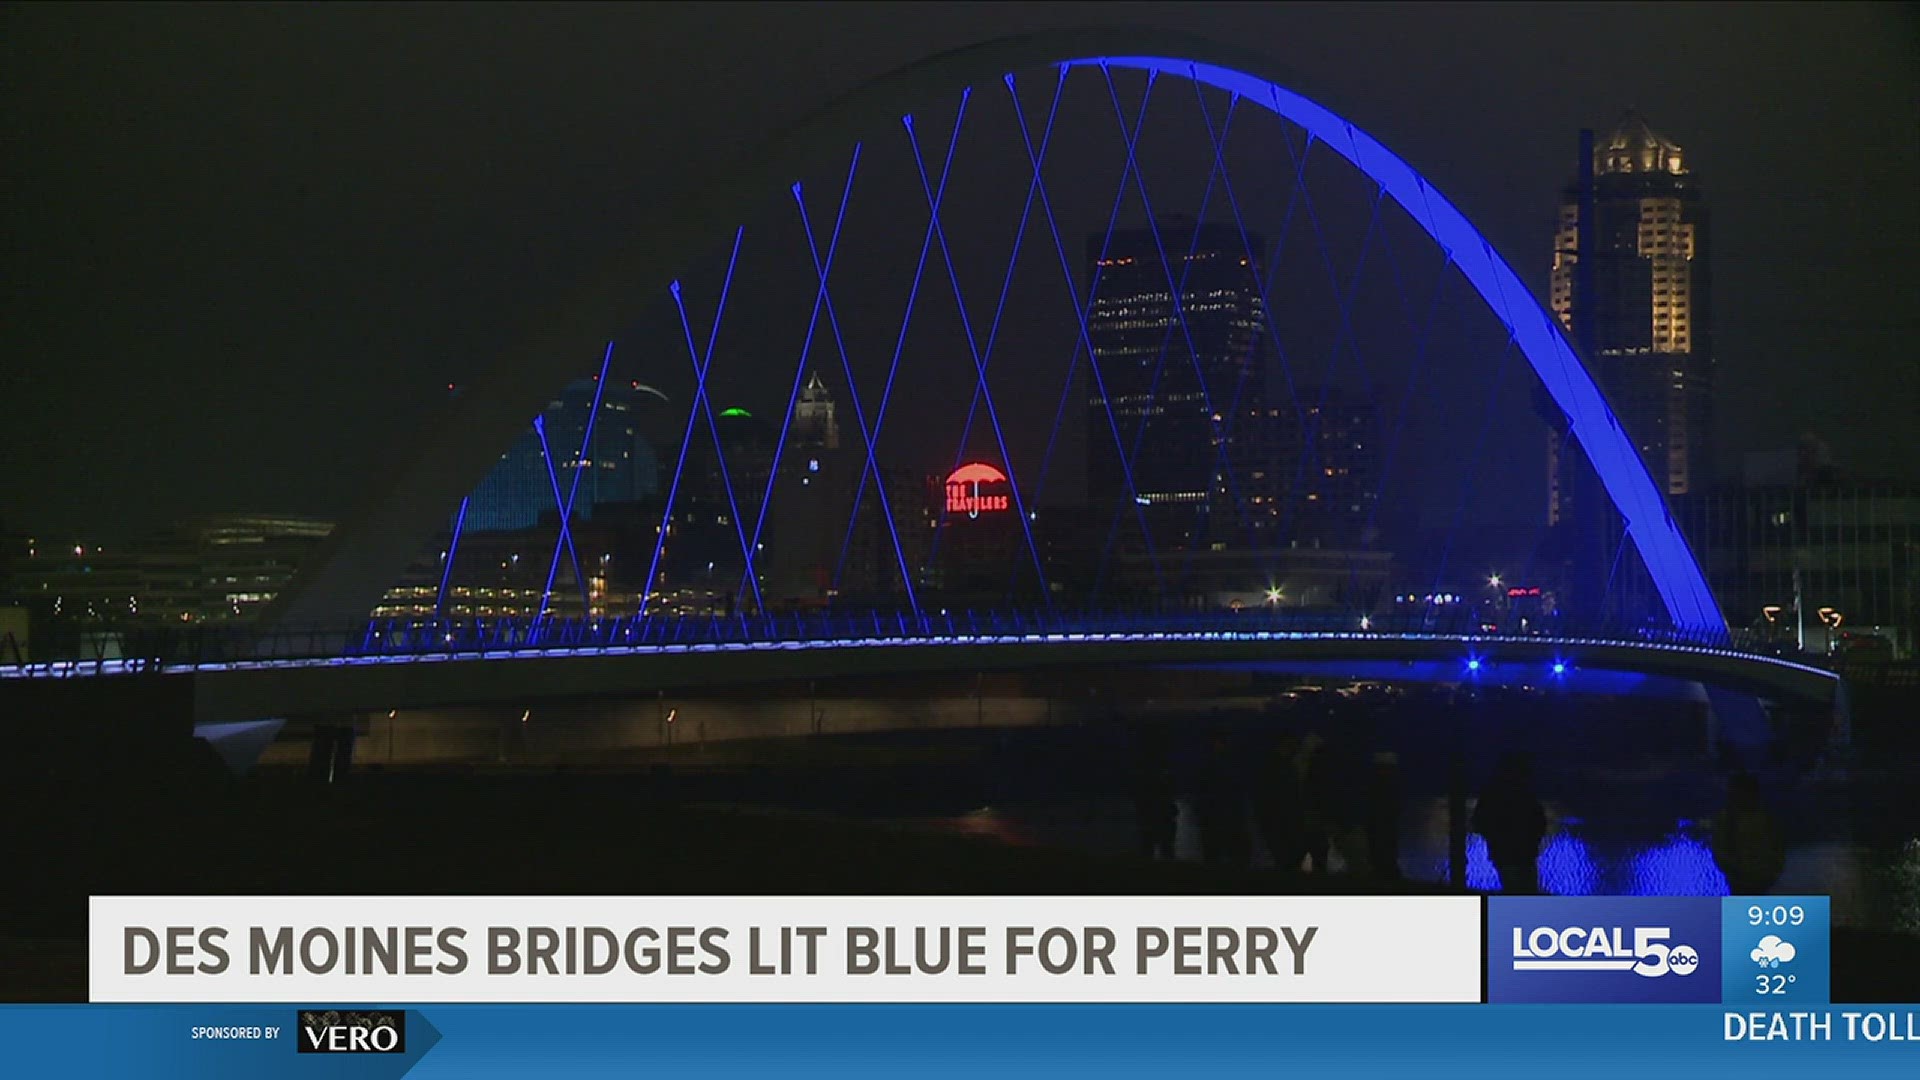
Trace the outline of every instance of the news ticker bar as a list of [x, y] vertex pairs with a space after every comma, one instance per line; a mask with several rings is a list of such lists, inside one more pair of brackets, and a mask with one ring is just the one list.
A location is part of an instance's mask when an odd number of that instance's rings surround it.
[[555, 1080], [644, 1076], [727, 1077], [995, 1077], [1097, 1075], [1105, 1080], [1210, 1074], [1471, 1077], [1550, 1074], [1556, 1079], [1733, 1075], [1745, 1080], [1805, 1080], [1807, 1076], [1912, 1077], [1920, 1057], [1920, 1006], [1846, 1004], [1772, 1015], [1805, 1021], [1755, 1026], [1750, 1014], [1706, 1005], [938, 1005], [454, 1005], [372, 1009], [305, 1005], [120, 1005], [0, 1006], [0, 1075], [215, 1080], [268, 1077], [290, 1080], [460, 1080], [534, 1076]]
[[94, 1002], [715, 1003], [1691, 1003], [1787, 1010], [1829, 1002], [1829, 900], [1825, 897], [1034, 897], [919, 897], [103, 896], [90, 899], [89, 1000]]

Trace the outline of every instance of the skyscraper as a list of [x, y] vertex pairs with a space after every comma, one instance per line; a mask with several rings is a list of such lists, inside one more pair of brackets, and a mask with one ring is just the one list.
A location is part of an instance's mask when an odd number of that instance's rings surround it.
[[[796, 407], [768, 509], [767, 549], [757, 555], [766, 580], [764, 601], [777, 609], [816, 608], [827, 605], [835, 587], [835, 575], [843, 570], [842, 550], [850, 544], [848, 524], [855, 492], [863, 477], [866, 460], [862, 451], [840, 445], [836, 402], [817, 371], [810, 373]], [[869, 490], [867, 501], [877, 513], [878, 501]]]
[[1243, 486], [1232, 465], [1248, 457], [1235, 451], [1238, 425], [1226, 419], [1264, 401], [1264, 305], [1257, 266], [1246, 252], [1265, 249], [1260, 236], [1244, 239], [1234, 226], [1163, 221], [1154, 226], [1088, 238], [1091, 301], [1087, 330], [1098, 377], [1088, 379], [1088, 477], [1090, 504], [1102, 521], [1117, 518], [1122, 532], [1138, 536], [1142, 517], [1152, 546], [1164, 550], [1191, 549], [1226, 540]]
[[1232, 471], [1238, 482], [1234, 519], [1238, 539], [1245, 545], [1352, 549], [1372, 546], [1376, 539], [1383, 435], [1377, 401], [1367, 396], [1328, 385], [1296, 387], [1296, 401], [1242, 406], [1234, 441], [1237, 466]]
[[[1711, 481], [1710, 432], [1714, 355], [1712, 350], [1706, 207], [1695, 176], [1688, 170], [1682, 149], [1630, 110], [1612, 131], [1595, 141], [1593, 166], [1592, 283], [1591, 312], [1580, 311], [1575, 269], [1588, 253], [1580, 251], [1582, 193], [1577, 182], [1563, 192], [1555, 234], [1550, 291], [1550, 306], [1576, 341], [1589, 341], [1593, 355], [1583, 357], [1662, 492], [1680, 496]], [[1586, 466], [1577, 449], [1568, 444], [1564, 416], [1550, 408], [1548, 523], [1572, 521], [1574, 498], [1605, 498], [1596, 485], [1579, 481], [1572, 471]]]
[[816, 370], [810, 376], [796, 404], [790, 441], [792, 445], [803, 448], [838, 449], [840, 442], [835, 403]]

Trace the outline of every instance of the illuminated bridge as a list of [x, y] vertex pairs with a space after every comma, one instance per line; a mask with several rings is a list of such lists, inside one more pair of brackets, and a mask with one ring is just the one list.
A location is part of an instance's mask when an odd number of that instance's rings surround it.
[[[594, 289], [509, 348], [394, 465], [275, 602], [263, 627], [164, 639], [127, 635], [116, 656], [0, 668], [0, 692], [133, 681], [175, 687], [173, 712], [199, 724], [840, 676], [1232, 663], [1296, 673], [1617, 691], [1637, 681], [1671, 681], [1795, 703], [1835, 704], [1839, 681], [1821, 667], [1738, 648], [1663, 495], [1555, 316], [1436, 186], [1356, 125], [1290, 86], [1264, 57], [1159, 32], [1071, 31], [1007, 40], [935, 56], [865, 85], [798, 124], [735, 174], [692, 186]], [[1531, 565], [1467, 566], [1462, 532], [1510, 473], [1539, 473], [1499, 441], [1542, 411], [1588, 461], [1605, 537], [1592, 557], [1548, 555]], [[639, 421], [603, 396], [627, 384], [651, 396], [620, 407], [668, 409], [655, 489], [623, 507], [595, 506], [592, 489], [626, 461]], [[475, 527], [508, 445], [524, 446], [551, 530], [500, 537]], [[588, 388], [579, 445], [540, 409], [568, 384]], [[366, 622], [425, 547], [434, 551], [394, 618]], [[1486, 595], [1448, 585], [1485, 577]]]
[[1589, 693], [1659, 692], [1699, 682], [1814, 708], [1834, 707], [1841, 688], [1835, 673], [1813, 665], [1671, 633], [1603, 637], [1492, 634], [1418, 621], [1353, 629], [1350, 619], [1267, 612], [1225, 614], [1080, 615], [947, 613], [915, 623], [900, 616], [816, 617], [761, 623], [663, 618], [529, 624], [387, 621], [334, 633], [192, 635], [155, 643], [148, 656], [0, 666], [0, 684], [84, 687], [95, 682], [170, 683], [189, 689], [195, 724], [410, 708], [626, 695], [795, 680], [1153, 665], [1227, 665], [1276, 673], [1485, 686], [1535, 685]]

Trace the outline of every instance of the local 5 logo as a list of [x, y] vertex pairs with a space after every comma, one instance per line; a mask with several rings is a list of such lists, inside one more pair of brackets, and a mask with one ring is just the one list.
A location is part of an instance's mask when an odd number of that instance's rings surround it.
[[1701, 956], [1692, 945], [1670, 942], [1672, 934], [1670, 927], [1632, 927], [1630, 938], [1623, 927], [1539, 926], [1531, 929], [1513, 928], [1513, 968], [1517, 971], [1628, 971], [1650, 979], [1667, 975], [1690, 975], [1700, 968]]

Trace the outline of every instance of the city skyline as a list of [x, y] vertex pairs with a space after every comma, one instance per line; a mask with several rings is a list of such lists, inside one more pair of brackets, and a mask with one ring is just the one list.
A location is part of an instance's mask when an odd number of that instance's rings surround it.
[[[1893, 253], [1912, 224], [1912, 209], [1823, 165], [1846, 159], [1891, 178], [1914, 166], [1912, 147], [1886, 139], [1910, 104], [1871, 98], [1902, 63], [1886, 47], [1911, 35], [1897, 14], [1855, 9], [1810, 27], [1789, 9], [1750, 13], [1732, 29], [1750, 48], [1680, 48], [1729, 29], [1702, 9], [1660, 10], [1670, 47], [1626, 74], [1603, 60], [1651, 9], [1628, 6], [1581, 14], [1570, 60], [1553, 69], [1500, 44], [1503, 31], [1476, 9], [1385, 8], [1358, 20], [1311, 12], [1263, 15], [1183, 6], [1195, 29], [1241, 33], [1290, 23], [1335, 43], [1440, 19], [1502, 55], [1485, 79], [1543, 91], [1493, 100], [1477, 83], [1442, 91], [1447, 46], [1424, 34], [1432, 59], [1405, 58], [1397, 79], [1360, 85], [1306, 53], [1308, 79], [1437, 178], [1517, 265], [1530, 266], [1552, 230], [1552, 191], [1563, 179], [1573, 132], [1635, 102], [1678, 138], [1714, 181], [1722, 364], [1738, 364], [1744, 377], [1720, 389], [1729, 452], [1791, 444], [1805, 429], [1822, 432], [1863, 473], [1911, 474], [1893, 421], [1913, 399], [1897, 372], [1900, 308], [1889, 301], [1906, 265]], [[164, 242], [249, 302], [220, 304], [182, 294], [138, 315], [93, 309], [99, 347], [75, 354], [75, 285], [151, 264], [154, 243], [204, 213], [197, 203], [176, 204], [106, 250], [86, 239], [65, 258], [45, 258], [44, 228], [101, 205], [84, 184], [53, 192], [45, 182], [97, 157], [100, 137], [76, 125], [65, 142], [26, 145], [37, 165], [18, 207], [36, 206], [34, 218], [12, 218], [21, 256], [39, 259], [36, 290], [15, 299], [15, 352], [30, 358], [9, 380], [9, 394], [30, 407], [7, 430], [9, 460], [39, 463], [0, 479], [8, 522], [35, 529], [145, 529], [179, 513], [259, 505], [333, 517], [352, 508], [358, 483], [394, 451], [367, 435], [433, 408], [433, 388], [471, 375], [470, 362], [593, 261], [533, 254], [510, 216], [404, 259], [379, 252], [392, 231], [354, 232], [325, 159], [299, 158], [310, 211], [269, 215], [293, 235], [275, 247], [298, 273], [230, 274], [236, 256], [273, 235], [242, 213], [198, 230], [202, 243]], [[272, 56], [279, 29], [255, 17], [198, 13], [173, 22], [175, 48], [124, 67], [108, 94], [171, 76], [181, 59], [238, 35]], [[399, 81], [361, 91], [391, 115], [359, 135], [330, 119], [321, 94], [275, 124], [292, 133], [319, 122], [351, 156], [422, 117]], [[1800, 74], [1776, 57], [1836, 40], [1847, 35], [1844, 96], [1814, 124], [1786, 97]], [[127, 439], [166, 442], [188, 461], [211, 460], [218, 445], [247, 446], [225, 469], [158, 473]], [[930, 9], [926, 35], [973, 39], [1020, 20], [957, 9]], [[920, 53], [852, 12], [836, 57]], [[466, 183], [460, 206], [551, 205], [519, 177], [506, 186]], [[80, 388], [123, 421], [51, 455], [78, 414]], [[39, 52], [22, 55], [21, 119], [44, 115], [59, 80], [30, 80]], [[755, 128], [771, 101], [732, 95], [699, 120]], [[147, 94], [155, 137], [204, 120], [175, 116], [179, 95]], [[14, 14], [17, 46], [65, 26], [61, 13]], [[195, 158], [171, 158], [148, 172], [167, 191], [194, 184]], [[736, 32], [690, 14], [647, 25], [697, 36]], [[471, 38], [525, 29], [506, 14], [461, 24]], [[527, 34], [520, 65], [536, 64], [561, 30]], [[487, 227], [532, 259], [509, 274]], [[254, 205], [284, 206], [288, 192], [281, 182], [253, 186]], [[298, 86], [305, 69], [249, 74], [252, 84]], [[594, 117], [631, 113], [624, 89], [596, 100]], [[140, 15], [98, 22], [87, 34], [136, 33]], [[438, 139], [470, 160], [492, 142], [462, 142], [451, 127]], [[267, 176], [229, 147], [223, 174]], [[114, 160], [148, 163], [165, 145], [142, 142]], [[1572, 14], [1545, 8], [1520, 21], [1574, 26]], [[240, 130], [254, 122], [243, 98], [222, 104]], [[514, 283], [510, 297], [476, 278], [482, 266]], [[325, 325], [270, 316], [296, 308], [326, 315]], [[1780, 396], [1797, 402], [1799, 416], [1755, 407]], [[655, 366], [671, 374], [681, 363], [660, 344]], [[128, 295], [98, 279], [84, 295]], [[378, 300], [385, 314], [369, 325], [362, 300]], [[409, 170], [407, 191], [441, 181]], [[1799, 132], [1789, 152], [1771, 124]], [[648, 64], [666, 78], [671, 58], [654, 55]], [[546, 139], [556, 165], [574, 152]], [[398, 304], [403, 281], [424, 303]], [[582, 235], [562, 218], [555, 239]], [[300, 452], [274, 444], [273, 434], [290, 436]], [[800, 16], [775, 11], [768, 28]], [[1548, 282], [1525, 275], [1544, 299]]]
[[[1284, 551], [1323, 551], [1324, 572], [1346, 556], [1348, 581], [1326, 576], [1324, 595], [1366, 604], [1411, 564], [1429, 564], [1439, 593], [1463, 533], [1488, 541], [1495, 561], [1596, 611], [1676, 604], [1675, 581], [1700, 574], [1672, 526], [1658, 539], [1660, 502], [1718, 489], [1711, 427], [1716, 359], [1709, 232], [1689, 153], [1631, 111], [1593, 149], [1595, 229], [1584, 229], [1585, 188], [1562, 190], [1543, 292], [1613, 406], [1625, 439], [1593, 426], [1612, 510], [1585, 512], [1581, 543], [1540, 546], [1515, 445], [1538, 429], [1514, 406], [1537, 375], [1555, 403], [1544, 412], [1550, 455], [1568, 441], [1559, 416], [1597, 418], [1558, 382], [1549, 353], [1566, 345], [1516, 324], [1508, 299], [1532, 274], [1499, 284], [1472, 269], [1422, 206], [1425, 190], [1401, 187], [1345, 149], [1313, 151], [1338, 133], [1288, 109], [1234, 123], [1240, 94], [1196, 76], [1192, 101], [1153, 102], [1153, 81], [1120, 62], [1045, 91], [1010, 75], [1002, 102], [920, 108], [899, 139], [854, 146], [836, 210], [826, 157], [791, 186], [798, 218], [747, 209], [724, 261], [683, 240], [655, 272], [672, 284], [602, 348], [598, 376], [570, 381], [455, 506], [400, 609], [416, 614], [462, 607], [462, 530], [517, 546], [543, 531], [556, 534], [544, 575], [507, 557], [501, 586], [549, 606], [570, 577], [588, 613], [659, 595], [692, 612], [897, 600], [964, 586], [986, 600], [1009, 562], [1018, 593], [1023, 541], [1041, 597], [1153, 592], [1210, 603], [1306, 573]], [[994, 528], [958, 526], [938, 490], [947, 456], [997, 471]], [[1562, 454], [1548, 486], [1547, 524], [1566, 516], [1570, 454]], [[443, 409], [470, 413], [496, 391], [451, 378]], [[429, 412], [408, 424], [409, 433], [484, 448]], [[1034, 176], [1016, 216], [988, 179], [1019, 181], [1023, 156]], [[454, 487], [435, 478], [436, 491], [387, 501], [417, 517]], [[381, 560], [397, 567], [415, 527], [396, 520]], [[1644, 463], [1655, 491], [1644, 498], [1620, 486]], [[1703, 581], [1691, 620], [1719, 622]], [[920, 188], [927, 218], [885, 196]], [[842, 235], [857, 177], [870, 192]], [[1584, 300], [1576, 287], [1591, 253], [1596, 287]], [[1620, 557], [1629, 533], [1651, 576]], [[1078, 274], [1061, 234], [1085, 237]], [[548, 357], [536, 365], [547, 379], [575, 365]], [[954, 174], [955, 154], [990, 175]], [[470, 464], [430, 465], [450, 482]], [[1048, 233], [1066, 280], [1050, 272]], [[1104, 174], [1123, 165], [1112, 201]], [[1116, 120], [1103, 146], [1094, 120]]]

